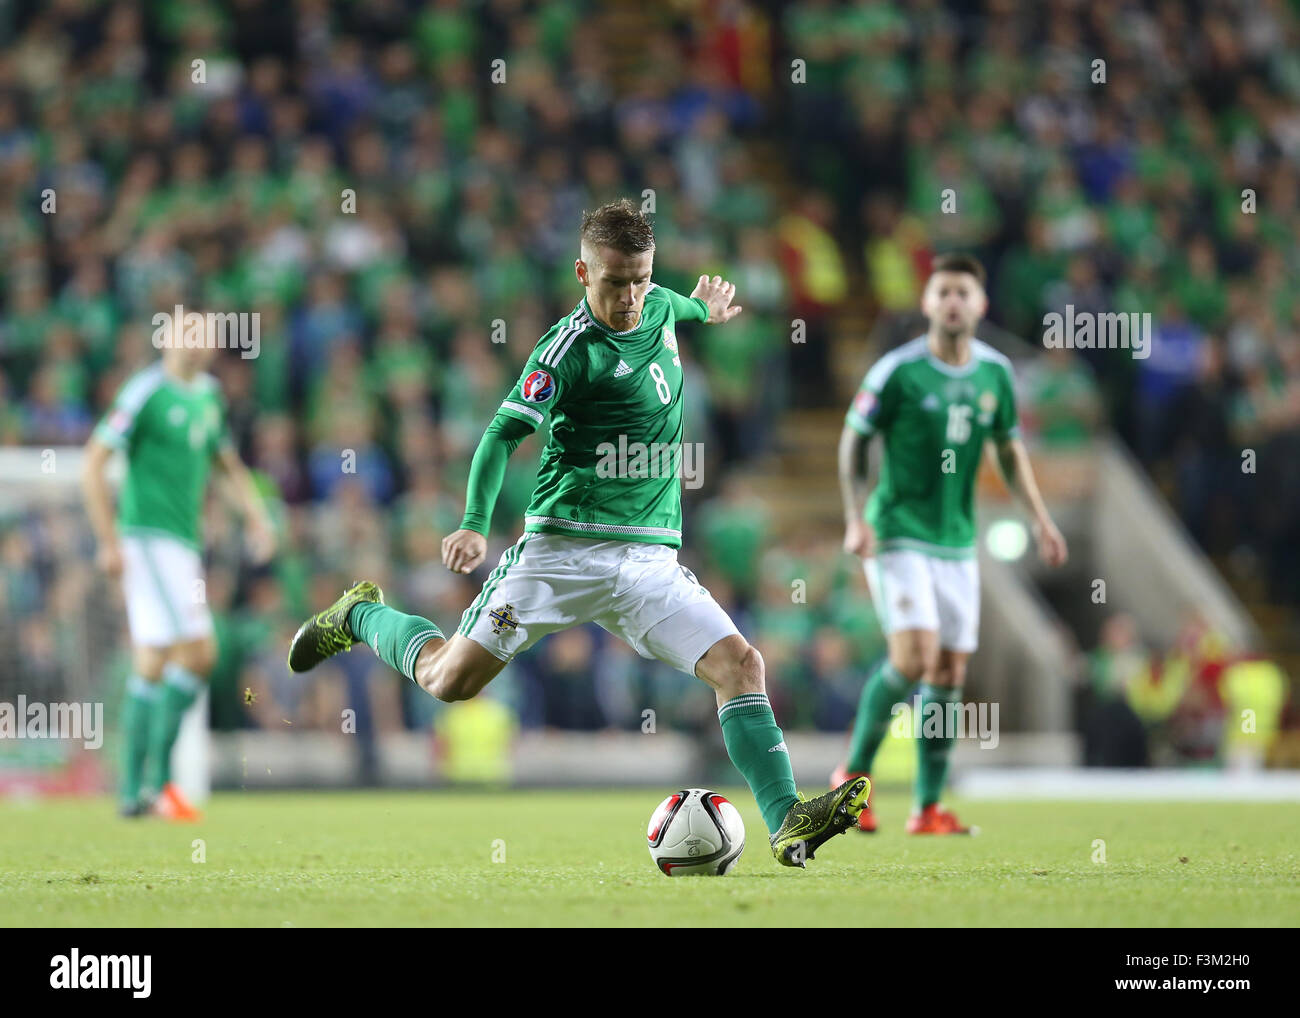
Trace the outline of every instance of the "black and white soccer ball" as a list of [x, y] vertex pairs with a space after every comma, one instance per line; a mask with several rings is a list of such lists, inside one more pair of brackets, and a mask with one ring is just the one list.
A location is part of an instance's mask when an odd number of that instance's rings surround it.
[[647, 831], [649, 852], [659, 870], [669, 876], [692, 875], [723, 875], [734, 867], [745, 846], [745, 828], [739, 812], [724, 796], [710, 790], [693, 788], [674, 792], [662, 801], [652, 815]]

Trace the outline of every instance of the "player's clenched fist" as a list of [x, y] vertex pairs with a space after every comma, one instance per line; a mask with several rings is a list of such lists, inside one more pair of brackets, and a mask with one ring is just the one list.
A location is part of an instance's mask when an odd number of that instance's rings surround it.
[[728, 322], [742, 311], [742, 306], [730, 306], [736, 291], [735, 285], [722, 279], [718, 276], [710, 277], [702, 275], [691, 295], [692, 298], [703, 299], [708, 307], [709, 314], [705, 324], [716, 324]]
[[273, 528], [267, 520], [255, 517], [247, 523], [245, 539], [253, 562], [258, 565], [262, 565], [270, 561], [276, 550], [276, 536]]
[[115, 578], [121, 575], [123, 568], [123, 561], [120, 546], [116, 544], [106, 543], [99, 546], [96, 558], [98, 566], [111, 578]]
[[487, 542], [485, 536], [471, 530], [461, 529], [444, 538], [442, 544], [442, 557], [444, 564], [449, 570], [459, 573], [469, 573], [483, 561], [486, 553]]
[[875, 536], [872, 527], [863, 520], [848, 520], [844, 544], [845, 551], [862, 558], [867, 558], [873, 556], [875, 552]]
[[1065, 564], [1068, 558], [1068, 551], [1065, 539], [1050, 520], [1043, 520], [1035, 522], [1033, 530], [1037, 543], [1040, 557], [1045, 564], [1052, 567], [1059, 567]]

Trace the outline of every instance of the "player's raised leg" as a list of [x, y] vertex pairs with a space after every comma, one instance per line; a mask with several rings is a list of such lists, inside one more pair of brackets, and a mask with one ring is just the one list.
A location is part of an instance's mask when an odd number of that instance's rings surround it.
[[436, 624], [422, 616], [405, 614], [383, 603], [382, 590], [372, 582], [362, 581], [349, 588], [337, 601], [304, 623], [297, 632], [289, 649], [289, 669], [298, 672], [308, 671], [324, 660], [361, 642], [369, 646], [380, 659], [442, 701], [465, 700], [479, 693], [505, 666], [506, 662], [458, 633], [448, 640]]
[[769, 831], [774, 855], [784, 865], [802, 867], [822, 843], [852, 826], [866, 803], [871, 783], [864, 777], [845, 782], [840, 788], [807, 801], [797, 794], [789, 753], [765, 691], [764, 663], [759, 652], [737, 633], [717, 641], [698, 661], [695, 674], [716, 689], [718, 713], [728, 754], [751, 788]]
[[416, 657], [428, 641], [445, 639], [439, 627], [428, 619], [400, 612], [384, 604], [382, 590], [373, 582], [361, 581], [347, 589], [339, 599], [301, 625], [291, 643], [287, 665], [294, 672], [306, 672], [333, 654], [349, 650], [355, 643], [365, 643], [386, 663], [407, 677], [412, 677]]

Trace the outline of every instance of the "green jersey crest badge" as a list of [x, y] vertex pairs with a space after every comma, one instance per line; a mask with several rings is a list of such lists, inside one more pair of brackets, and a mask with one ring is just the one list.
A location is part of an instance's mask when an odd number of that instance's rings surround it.
[[517, 619], [512, 605], [507, 604], [499, 608], [495, 609], [489, 613], [492, 623], [493, 633], [499, 635], [507, 630], [513, 630], [517, 628]]

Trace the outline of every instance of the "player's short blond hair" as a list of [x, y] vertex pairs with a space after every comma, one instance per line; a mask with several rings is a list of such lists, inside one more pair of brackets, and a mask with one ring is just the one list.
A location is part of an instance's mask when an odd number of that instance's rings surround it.
[[655, 244], [652, 224], [640, 208], [629, 199], [625, 198], [607, 203], [594, 210], [584, 210], [580, 232], [582, 246], [595, 252], [604, 246], [624, 254], [637, 254], [655, 250]]

